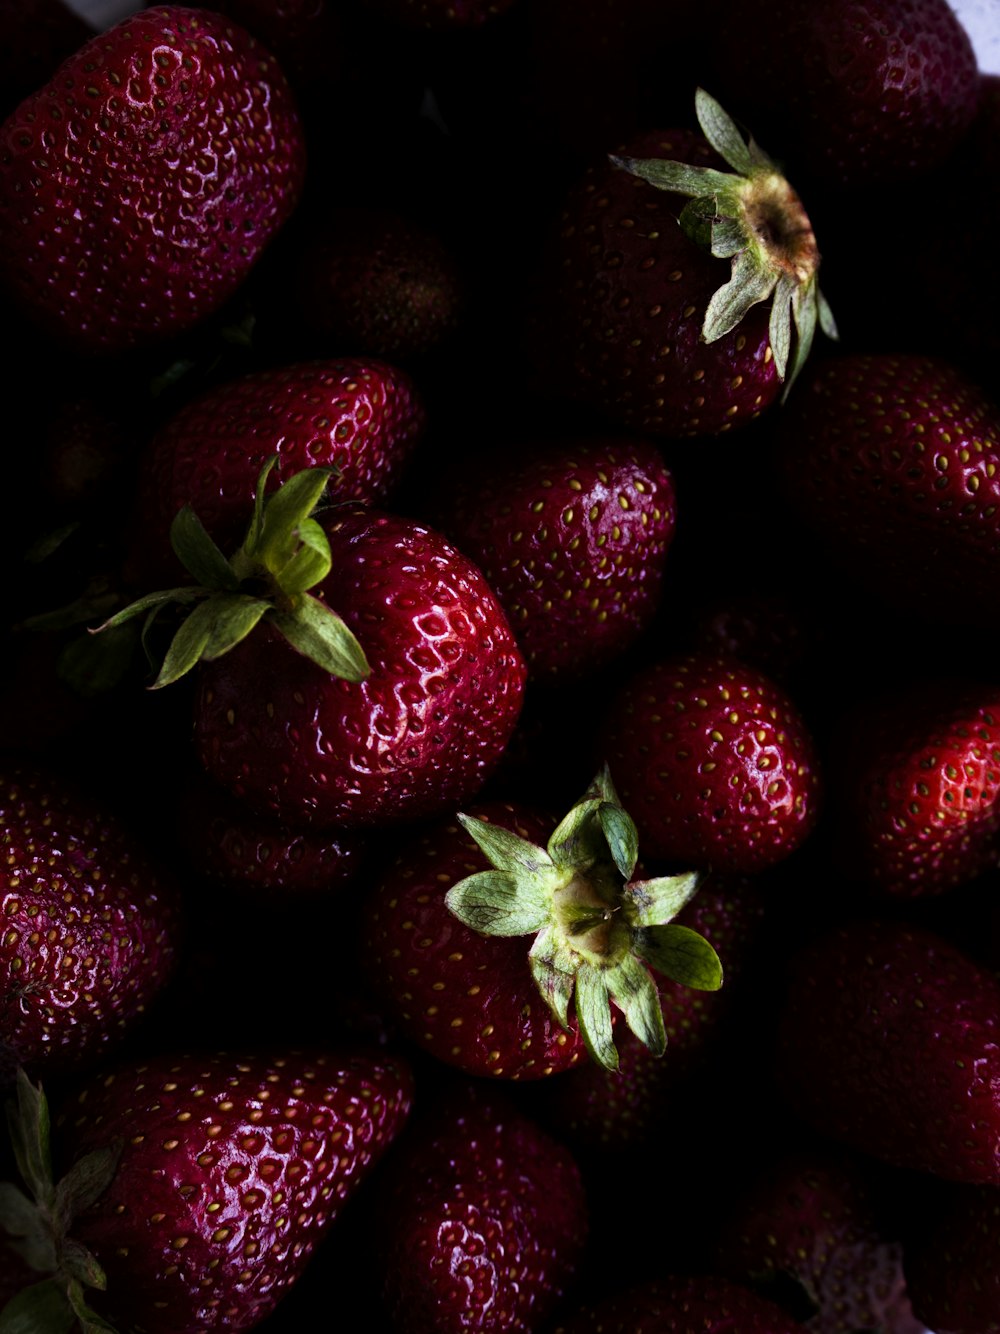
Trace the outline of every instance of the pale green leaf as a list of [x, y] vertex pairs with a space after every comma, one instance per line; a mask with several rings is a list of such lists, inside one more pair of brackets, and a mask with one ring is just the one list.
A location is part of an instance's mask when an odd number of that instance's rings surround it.
[[517, 936], [539, 931], [548, 922], [550, 899], [539, 883], [530, 877], [491, 869], [472, 875], [452, 885], [445, 898], [446, 907], [464, 924], [481, 934], [491, 936]]
[[609, 997], [603, 971], [587, 962], [582, 962], [576, 976], [576, 1016], [581, 1035], [592, 1059], [608, 1070], [615, 1071], [619, 1068], [618, 1054], [613, 1041], [613, 1030]]
[[632, 882], [624, 888], [624, 909], [629, 922], [633, 927], [642, 928], [668, 924], [695, 895], [701, 882], [701, 876], [696, 871], [682, 874]]
[[743, 137], [732, 119], [714, 98], [703, 89], [698, 87], [695, 97], [696, 115], [704, 136], [719, 155], [736, 171], [745, 176], [752, 172], [754, 161]]
[[253, 558], [259, 544], [264, 520], [264, 512], [267, 501], [267, 483], [271, 472], [278, 463], [278, 454], [272, 454], [265, 461], [258, 475], [254, 496], [254, 506], [250, 524], [243, 546], [243, 551]]
[[684, 195], [713, 197], [730, 192], [735, 178], [730, 174], [711, 169], [665, 159], [641, 159], [611, 155], [610, 160], [613, 165], [634, 175], [661, 190]]
[[556, 1019], [564, 1029], [570, 1029], [568, 1007], [573, 995], [578, 957], [564, 945], [557, 931], [551, 927], [545, 927], [538, 933], [529, 953], [529, 966], [537, 988]]
[[709, 942], [697, 932], [675, 923], [664, 926], [651, 928], [637, 939], [636, 950], [657, 972], [678, 983], [694, 989], [712, 991], [721, 988], [723, 977], [722, 965], [716, 952]]
[[299, 526], [309, 517], [325, 491], [331, 470], [324, 468], [314, 468], [301, 471], [290, 477], [267, 499], [259, 538], [253, 552], [261, 562], [271, 570], [280, 569], [294, 552]]
[[269, 601], [241, 593], [218, 594], [212, 601], [214, 617], [209, 635], [201, 654], [203, 660], [213, 660], [223, 655], [243, 640], [273, 606]]
[[626, 955], [619, 963], [605, 971], [605, 982], [609, 993], [622, 1012], [631, 1031], [655, 1056], [663, 1055], [667, 1039], [657, 987], [645, 965], [632, 955]]
[[555, 869], [551, 858], [546, 850], [500, 825], [460, 813], [458, 819], [462, 826], [470, 835], [487, 858], [497, 869], [512, 872], [523, 871], [535, 876], [548, 874], [549, 880]]
[[791, 303], [795, 288], [795, 281], [789, 274], [782, 274], [779, 278], [776, 286], [769, 317], [769, 341], [777, 373], [780, 379], [784, 380], [792, 347], [792, 332]]
[[174, 517], [170, 530], [170, 541], [175, 553], [182, 564], [202, 587], [214, 590], [233, 590], [237, 588], [239, 581], [230, 563], [209, 534], [193, 509], [186, 505]]
[[363, 681], [370, 673], [370, 668], [360, 643], [344, 621], [324, 603], [308, 594], [301, 594], [291, 612], [272, 612], [268, 622], [281, 633], [294, 648], [333, 676], [355, 683]]
[[605, 800], [598, 808], [597, 815], [615, 866], [623, 878], [628, 881], [633, 873], [638, 855], [638, 835], [634, 822], [621, 806]]
[[298, 536], [301, 544], [289, 561], [276, 575], [283, 592], [289, 596], [303, 592], [319, 583], [328, 574], [331, 567], [331, 555], [328, 538], [322, 526], [314, 519], [308, 518], [299, 523]]
[[734, 257], [731, 279], [714, 293], [708, 304], [702, 330], [703, 341], [712, 342], [735, 330], [752, 306], [767, 299], [774, 290], [778, 277], [763, 265], [758, 256], [747, 250]]

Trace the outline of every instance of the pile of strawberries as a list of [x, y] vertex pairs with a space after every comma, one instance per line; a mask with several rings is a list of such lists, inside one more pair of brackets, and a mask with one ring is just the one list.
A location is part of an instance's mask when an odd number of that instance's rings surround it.
[[189, 1334], [329, 1328], [417, 1334], [1000, 1334], [1000, 609], [999, 77], [985, 73], [947, 0], [245, 0], [140, 9], [99, 33], [55, 0], [0, 5], [0, 305], [6, 318], [6, 594], [0, 691], [0, 1077], [10, 1128], [0, 1152], [0, 1334]]

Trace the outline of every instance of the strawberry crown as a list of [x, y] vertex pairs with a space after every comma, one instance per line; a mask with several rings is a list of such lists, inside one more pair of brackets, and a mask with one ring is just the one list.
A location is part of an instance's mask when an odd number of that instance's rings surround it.
[[581, 799], [558, 825], [544, 848], [504, 828], [461, 813], [458, 818], [494, 868], [471, 875], [453, 885], [444, 902], [462, 923], [481, 934], [499, 936], [536, 935], [528, 959], [536, 986], [561, 1026], [570, 1029], [569, 1007], [572, 1000], [580, 1033], [591, 1057], [608, 1070], [618, 1070], [619, 1061], [613, 1038], [611, 1004], [621, 1011], [629, 1028], [655, 1055], [663, 1055], [667, 1040], [657, 985], [649, 969], [691, 988], [714, 991], [722, 985], [722, 966], [712, 945], [696, 931], [671, 921], [695, 893], [701, 880], [697, 872], [633, 881], [638, 855], [637, 827], [620, 804], [606, 765]]
[[707, 141], [732, 169], [732, 173], [675, 161], [611, 156], [611, 163], [660, 189], [690, 197], [678, 220], [690, 239], [715, 257], [732, 261], [730, 280], [714, 293], [707, 307], [701, 335], [705, 342], [714, 342], [735, 329], [753, 305], [771, 299], [769, 338], [776, 368], [787, 393], [809, 355], [817, 324], [830, 339], [838, 338], [834, 317], [817, 283], [820, 256], [810, 221], [797, 195], [774, 161], [751, 138], [746, 142], [732, 119], [708, 93], [699, 88], [695, 97], [696, 116]]
[[116, 627], [144, 614], [143, 642], [155, 618], [166, 605], [174, 603], [192, 606], [170, 643], [152, 687], [158, 688], [178, 680], [200, 661], [218, 658], [241, 642], [264, 619], [296, 649], [328, 673], [351, 682], [361, 682], [371, 671], [363, 650], [349, 627], [325, 602], [309, 593], [331, 571], [332, 559], [327, 535], [313, 514], [324, 495], [332, 468], [312, 468], [295, 473], [266, 496], [267, 479], [278, 460], [275, 454], [266, 461], [258, 477], [252, 516], [242, 545], [230, 559], [223, 554], [190, 506], [184, 506], [174, 518], [169, 535], [174, 551], [196, 583], [145, 595], [95, 627], [94, 634]]

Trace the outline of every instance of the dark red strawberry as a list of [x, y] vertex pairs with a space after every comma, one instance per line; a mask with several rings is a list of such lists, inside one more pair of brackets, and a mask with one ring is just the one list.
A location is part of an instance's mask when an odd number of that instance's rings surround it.
[[1000, 982], [937, 934], [898, 922], [856, 921], [831, 930], [798, 951], [779, 1024], [778, 1075], [791, 1105], [814, 1129], [892, 1165], [974, 1184], [1000, 1184], [1000, 1044]]
[[[412, 1100], [412, 1079], [404, 1063], [382, 1055], [288, 1052], [265, 1055], [168, 1055], [100, 1073], [64, 1107], [59, 1122], [61, 1155], [72, 1165], [59, 1195], [65, 1201], [61, 1217], [49, 1217], [50, 1280], [79, 1315], [82, 1302], [81, 1281], [102, 1289], [92, 1300], [117, 1326], [157, 1334], [216, 1329], [244, 1330], [260, 1322], [299, 1278], [314, 1249], [405, 1122]], [[28, 1149], [19, 1153], [19, 1167], [44, 1219], [51, 1214], [52, 1187], [34, 1146], [45, 1129], [38, 1124], [37, 1091], [19, 1086], [22, 1122], [17, 1128]], [[68, 1213], [72, 1238], [63, 1238]], [[34, 1235], [23, 1221], [18, 1235]]]
[[15, 0], [5, 0], [0, 7], [0, 115], [6, 116], [27, 96], [33, 93], [49, 79], [62, 62], [94, 35], [94, 28], [61, 0], [31, 0], [27, 3], [19, 3]]
[[932, 617], [981, 621], [989, 612], [1000, 565], [1000, 410], [984, 391], [948, 363], [921, 355], [859, 354], [828, 359], [809, 374], [777, 423], [780, 466], [791, 505], [843, 568], [866, 587], [896, 605]]
[[470, 1084], [448, 1092], [426, 1106], [424, 1118], [400, 1144], [382, 1184], [380, 1250], [383, 1266], [383, 1299], [396, 1334], [530, 1334], [543, 1328], [569, 1287], [582, 1260], [588, 1226], [586, 1198], [580, 1172], [568, 1150], [491, 1090]]
[[113, 351], [171, 336], [202, 321], [236, 291], [268, 242], [292, 212], [303, 180], [304, 154], [298, 119], [283, 75], [271, 56], [240, 27], [209, 11], [159, 5], [132, 15], [84, 45], [41, 90], [25, 100], [0, 128], [0, 276], [33, 322], [85, 352]]
[[880, 1206], [879, 1187], [869, 1161], [822, 1142], [801, 1145], [761, 1165], [755, 1180], [729, 1205], [714, 1250], [714, 1263], [733, 1280], [747, 1284], [781, 1304], [815, 1334], [853, 1334], [858, 1330], [878, 1330], [885, 1334], [925, 1334], [912, 1312], [903, 1276], [901, 1239], [889, 1234]]
[[830, 187], [902, 180], [944, 162], [970, 126], [976, 109], [978, 69], [970, 38], [947, 0], [845, 0], [835, 5], [802, 5], [793, 0], [728, 0], [718, 22], [715, 53], [719, 74], [719, 94], [753, 124], [781, 158]]
[[251, 374], [216, 387], [179, 411], [156, 434], [143, 458], [135, 516], [130, 575], [147, 583], [176, 578], [177, 563], [169, 545], [169, 527], [181, 507], [190, 505], [214, 539], [229, 551], [242, 537], [262, 466], [276, 455], [279, 464], [274, 480], [308, 467], [327, 467], [335, 470], [328, 487], [331, 499], [371, 502], [384, 498], [396, 485], [410, 453], [422, 437], [426, 420], [422, 400], [412, 379], [401, 370], [375, 359], [315, 360]]
[[474, 29], [493, 20], [513, 4], [515, 0], [363, 0], [364, 5], [377, 17], [387, 19], [406, 27], [422, 28], [438, 31]]
[[665, 559], [673, 536], [676, 513], [673, 481], [657, 447], [648, 441], [617, 438], [548, 441], [503, 448], [453, 482], [439, 499], [438, 522], [482, 569], [504, 607], [533, 676], [545, 682], [598, 671], [630, 648], [649, 626], [659, 605]]
[[698, 1275], [693, 1277], [667, 1276], [607, 1297], [558, 1324], [552, 1334], [738, 1334], [801, 1334], [802, 1327], [775, 1304], [742, 1286], [715, 1275]]
[[928, 1327], [940, 1334], [997, 1334], [1000, 1328], [1000, 1195], [995, 1186], [974, 1187], [959, 1187], [927, 1202], [926, 1213], [917, 1220], [905, 1250], [904, 1268], [914, 1307]]
[[136, 1026], [173, 971], [179, 942], [180, 918], [176, 891], [165, 879], [143, 846], [96, 800], [58, 773], [7, 766], [0, 782], [0, 834], [3, 843], [0, 1027], [1, 1038], [30, 1070], [60, 1073], [100, 1058]]
[[812, 740], [800, 715], [784, 689], [753, 668], [733, 658], [693, 655], [656, 662], [637, 671], [616, 690], [602, 726], [603, 749], [622, 799], [636, 821], [645, 855], [680, 863], [750, 874], [774, 865], [801, 846], [814, 828], [819, 809], [820, 777]]
[[543, 265], [530, 340], [541, 389], [597, 409], [611, 422], [658, 437], [714, 436], [751, 421], [779, 397], [783, 379], [792, 380], [808, 354], [817, 321], [832, 336], [836, 330], [817, 283], [819, 254], [809, 221], [790, 185], [753, 143], [749, 147], [715, 101], [700, 91], [696, 105], [705, 138], [686, 130], [649, 132], [588, 174], [570, 194]]
[[1000, 843], [1000, 692], [993, 686], [947, 683], [893, 691], [893, 700], [870, 702], [841, 733], [837, 758], [830, 763], [830, 794], [839, 816], [836, 825], [837, 861], [853, 878], [881, 892], [908, 898], [937, 894], [957, 888], [995, 864]]

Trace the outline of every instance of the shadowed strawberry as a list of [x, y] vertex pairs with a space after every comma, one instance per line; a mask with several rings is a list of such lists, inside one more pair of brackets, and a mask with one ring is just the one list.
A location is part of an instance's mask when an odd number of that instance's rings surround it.
[[82, 352], [111, 352], [173, 336], [207, 318], [235, 292], [296, 203], [304, 175], [304, 150], [298, 119], [284, 76], [271, 56], [239, 26], [209, 11], [162, 5], [133, 14], [82, 46], [42, 89], [25, 100], [0, 129], [0, 275], [29, 319]]
[[278, 459], [270, 483], [304, 469], [323, 466], [332, 470], [328, 484], [330, 499], [371, 502], [385, 498], [398, 482], [409, 455], [425, 433], [425, 413], [418, 390], [409, 375], [377, 359], [316, 360], [255, 373], [220, 385], [181, 409], [157, 433], [143, 456], [132, 525], [131, 578], [151, 583], [170, 576], [177, 569], [169, 538], [171, 523], [183, 506], [190, 506], [216, 542], [228, 551], [240, 541], [263, 466], [272, 456]]
[[381, 1185], [378, 1244], [383, 1267], [383, 1300], [397, 1334], [531, 1334], [544, 1328], [581, 1264], [588, 1227], [587, 1204], [580, 1172], [569, 1151], [491, 1089], [470, 1084], [449, 1090], [426, 1104], [422, 1118], [400, 1142]]
[[0, 116], [5, 116], [50, 78], [59, 65], [95, 34], [92, 26], [61, 0], [31, 0], [27, 3], [5, 0], [0, 7]]
[[714, 1275], [667, 1276], [607, 1297], [561, 1322], [554, 1329], [553, 1334], [737, 1334], [801, 1334], [802, 1326], [774, 1303], [731, 1281]]
[[659, 604], [666, 556], [673, 536], [676, 511], [673, 481], [657, 447], [649, 441], [604, 438], [540, 442], [504, 449], [473, 470], [461, 473], [439, 498], [439, 524], [482, 569], [506, 611], [532, 676], [542, 682], [593, 673], [630, 649], [651, 623]]
[[59, 773], [7, 767], [0, 780], [0, 836], [3, 848], [0, 901], [4, 926], [0, 943], [0, 1030], [4, 1041], [30, 1071], [61, 1073], [94, 1061], [111, 1050], [142, 1020], [147, 1005], [161, 992], [174, 967], [181, 932], [178, 896], [144, 849], [117, 820]]
[[815, 1130], [889, 1164], [969, 1184], [1000, 1184], [1000, 981], [934, 932], [893, 921], [854, 921], [820, 935], [796, 954], [779, 1023], [777, 1065], [780, 1083], [791, 1107]]
[[801, 203], [781, 173], [752, 140], [749, 145], [715, 101], [700, 89], [695, 103], [704, 138], [685, 130], [646, 133], [585, 177], [568, 199], [544, 264], [530, 338], [541, 389], [598, 409], [609, 421], [643, 433], [664, 437], [715, 436], [758, 417], [790, 385], [808, 356], [817, 323], [830, 338], [836, 336], [833, 318], [818, 288], [819, 250]]
[[634, 815], [646, 856], [749, 875], [777, 864], [803, 844], [812, 831], [818, 815], [819, 775], [813, 745], [804, 723], [784, 689], [753, 668], [733, 658], [693, 655], [660, 661], [639, 670], [617, 688], [602, 726], [605, 753], [623, 799]]
[[515, 0], [362, 0], [362, 4], [375, 16], [409, 28], [423, 28], [435, 31], [470, 30], [486, 24], [511, 7]]
[[[403, 1063], [383, 1055], [286, 1052], [272, 1055], [170, 1055], [102, 1072], [62, 1109], [57, 1149], [72, 1165], [58, 1185], [52, 1181], [47, 1108], [41, 1092], [21, 1077], [12, 1125], [19, 1169], [32, 1200], [9, 1185], [3, 1193], [6, 1224], [35, 1268], [49, 1275], [15, 1299], [32, 1309], [65, 1310], [64, 1330], [76, 1315], [88, 1331], [112, 1328], [90, 1308], [91, 1299], [119, 1327], [163, 1334], [184, 1330], [248, 1329], [264, 1318], [301, 1274], [315, 1247], [408, 1118], [412, 1099], [411, 1073]], [[51, 1328], [36, 1316], [35, 1328]]]
[[904, 1254], [904, 1268], [915, 1310], [934, 1334], [996, 1334], [1000, 1327], [1000, 1193], [995, 1186], [974, 1187], [958, 1187], [928, 1201], [925, 1214], [916, 1221]]

